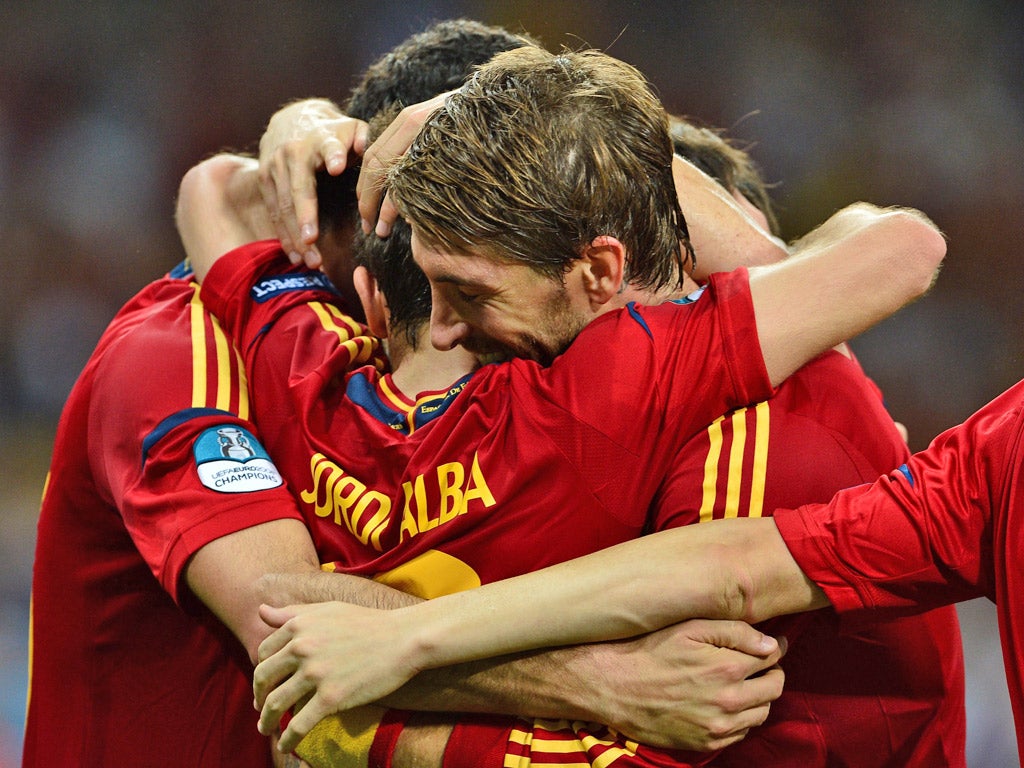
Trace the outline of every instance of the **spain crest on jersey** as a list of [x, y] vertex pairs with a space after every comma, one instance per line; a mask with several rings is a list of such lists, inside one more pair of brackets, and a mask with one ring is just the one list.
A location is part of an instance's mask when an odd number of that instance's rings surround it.
[[263, 447], [249, 431], [235, 424], [227, 424], [205, 430], [197, 439], [193, 448], [199, 478], [203, 485], [212, 490], [225, 493], [243, 493], [269, 489], [281, 486], [283, 481], [276, 467]]

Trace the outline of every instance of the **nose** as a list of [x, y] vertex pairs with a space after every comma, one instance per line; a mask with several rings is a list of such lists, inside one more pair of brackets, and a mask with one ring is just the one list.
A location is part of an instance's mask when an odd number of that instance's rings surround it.
[[469, 326], [461, 318], [451, 305], [445, 301], [435, 290], [432, 294], [432, 302], [430, 323], [431, 343], [438, 350], [451, 350], [469, 335]]

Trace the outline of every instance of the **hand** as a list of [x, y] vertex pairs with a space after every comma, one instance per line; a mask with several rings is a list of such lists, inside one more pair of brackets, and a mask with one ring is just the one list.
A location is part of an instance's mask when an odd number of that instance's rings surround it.
[[393, 160], [405, 153], [431, 114], [444, 103], [450, 93], [443, 93], [427, 101], [404, 108], [365, 152], [356, 190], [359, 201], [359, 210], [364, 233], [375, 231], [379, 237], [387, 237], [393, 224], [398, 217], [398, 212], [390, 198], [383, 193], [386, 173]]
[[318, 235], [317, 198], [315, 176], [316, 171], [325, 168], [332, 175], [339, 175], [348, 167], [351, 155], [361, 155], [366, 148], [368, 126], [364, 122], [344, 115], [330, 101], [315, 99], [295, 102], [284, 107], [272, 116], [260, 141], [259, 175], [260, 191], [283, 248], [294, 264], [303, 261], [311, 268], [318, 268], [323, 261], [315, 245]]
[[279, 748], [290, 752], [324, 716], [374, 701], [398, 688], [414, 676], [418, 670], [412, 663], [414, 648], [402, 641], [407, 637], [396, 618], [401, 611], [379, 611], [339, 602], [292, 606], [282, 609], [260, 606], [260, 617], [275, 629], [259, 646], [259, 662], [254, 673], [254, 700], [261, 713], [258, 726], [261, 733], [270, 734], [277, 730], [283, 713], [292, 708], [293, 716], [280, 737]]
[[784, 637], [780, 642], [739, 621], [690, 620], [632, 640], [583, 647], [593, 651], [585, 662], [589, 666], [596, 690], [586, 694], [592, 696], [593, 718], [643, 743], [654, 746], [707, 752], [717, 750], [741, 740], [751, 728], [761, 724], [768, 716], [770, 704], [781, 695], [785, 675], [777, 665], [786, 648]]

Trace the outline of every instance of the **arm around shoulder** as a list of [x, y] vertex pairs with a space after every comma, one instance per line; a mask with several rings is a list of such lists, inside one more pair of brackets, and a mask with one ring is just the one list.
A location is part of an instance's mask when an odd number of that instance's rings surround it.
[[793, 256], [780, 264], [750, 269], [750, 284], [762, 353], [772, 382], [776, 385], [809, 360], [828, 349], [859, 334], [924, 294], [933, 284], [946, 250], [946, 239], [929, 219], [916, 210], [878, 207], [860, 202], [844, 209], [794, 245]]
[[274, 237], [275, 233], [265, 209], [259, 189], [259, 166], [255, 159], [233, 154], [219, 154], [201, 162], [189, 170], [181, 181], [176, 207], [176, 224], [183, 244], [197, 277], [201, 281], [219, 256], [246, 243]]

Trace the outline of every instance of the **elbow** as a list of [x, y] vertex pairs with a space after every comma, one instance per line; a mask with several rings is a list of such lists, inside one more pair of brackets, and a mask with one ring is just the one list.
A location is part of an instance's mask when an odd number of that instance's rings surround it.
[[179, 185], [175, 211], [176, 220], [180, 225], [191, 216], [200, 213], [212, 202], [223, 198], [230, 179], [239, 166], [238, 157], [230, 155], [221, 154], [210, 157], [190, 168], [184, 175]]
[[900, 229], [899, 242], [903, 243], [908, 258], [904, 260], [907, 267], [905, 274], [907, 281], [908, 301], [912, 301], [926, 294], [934, 285], [947, 252], [947, 241], [943, 233], [921, 212], [909, 209], [896, 209], [890, 212]]
[[754, 576], [748, 567], [750, 554], [746, 547], [725, 541], [717, 541], [706, 546], [705, 556], [716, 565], [711, 576], [717, 581], [716, 588], [708, 589], [709, 585], [706, 581], [700, 588], [705, 590], [711, 602], [706, 606], [707, 617], [729, 620], [738, 620], [752, 623], [765, 617], [758, 616], [757, 604], [757, 590]]

